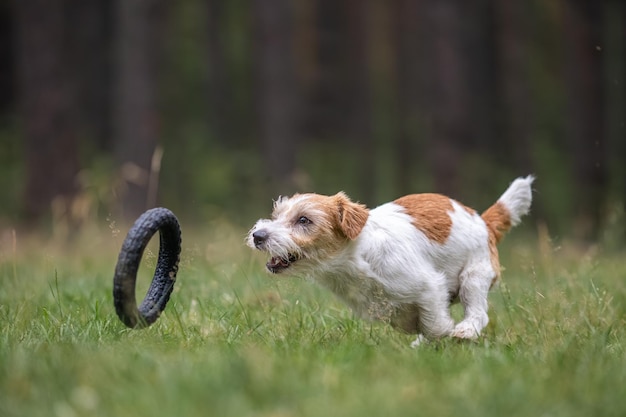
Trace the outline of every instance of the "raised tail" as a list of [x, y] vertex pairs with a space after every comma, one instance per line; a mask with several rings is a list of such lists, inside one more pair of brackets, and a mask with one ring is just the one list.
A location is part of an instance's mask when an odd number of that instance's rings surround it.
[[521, 217], [528, 213], [532, 202], [532, 191], [531, 187], [534, 180], [534, 176], [530, 175], [524, 178], [516, 178], [498, 200], [498, 201], [486, 210], [481, 216], [487, 225], [491, 238], [497, 243], [501, 240], [504, 234], [512, 227], [518, 225], [521, 221]]

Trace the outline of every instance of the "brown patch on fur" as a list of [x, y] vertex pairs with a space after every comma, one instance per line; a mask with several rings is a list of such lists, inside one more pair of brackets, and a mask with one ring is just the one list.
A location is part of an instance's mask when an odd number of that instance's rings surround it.
[[[274, 219], [283, 219], [292, 229], [291, 234], [293, 240], [303, 252], [316, 258], [324, 258], [338, 250], [345, 244], [346, 237], [341, 229], [339, 212], [336, 199], [333, 197], [310, 193], [312, 194], [296, 194], [289, 198], [284, 198], [278, 201], [273, 214]], [[311, 224], [304, 227], [296, 225], [302, 215], [310, 220]]]
[[493, 235], [496, 244], [500, 242], [503, 236], [511, 227], [510, 213], [507, 208], [500, 202], [497, 202], [487, 209], [481, 216], [487, 225], [489, 233]]
[[438, 194], [425, 193], [405, 196], [394, 201], [394, 203], [402, 206], [413, 219], [413, 223], [416, 228], [421, 231], [431, 240], [441, 244], [445, 243], [450, 234], [452, 226], [452, 221], [448, 213], [453, 210], [451, 198]]
[[369, 211], [366, 206], [361, 204], [352, 202], [346, 194], [342, 192], [340, 192], [333, 197], [336, 201], [339, 212], [339, 222], [340, 228], [344, 235], [353, 241], [358, 236], [365, 225], [369, 216]]
[[501, 271], [498, 252], [497, 245], [501, 240], [503, 236], [511, 227], [510, 213], [506, 207], [501, 202], [497, 202], [487, 209], [481, 216], [486, 223], [489, 235], [489, 247], [491, 263], [496, 275], [492, 281], [491, 286], [492, 286], [497, 282], [500, 277]]
[[274, 218], [285, 216], [290, 224], [295, 224], [302, 215], [312, 220], [312, 225], [305, 230], [299, 231], [295, 229], [293, 233], [293, 239], [301, 248], [326, 253], [332, 252], [340, 248], [347, 238], [352, 240], [356, 238], [365, 225], [369, 216], [369, 211], [366, 206], [352, 202], [345, 193], [341, 192], [333, 196], [328, 196], [316, 194], [296, 194], [288, 200], [297, 200], [293, 205], [279, 204], [275, 209]]
[[500, 278], [501, 274], [501, 267], [499, 261], [499, 256], [498, 252], [497, 245], [494, 235], [489, 231], [489, 247], [491, 264], [494, 271], [495, 275], [490, 284], [490, 290]]

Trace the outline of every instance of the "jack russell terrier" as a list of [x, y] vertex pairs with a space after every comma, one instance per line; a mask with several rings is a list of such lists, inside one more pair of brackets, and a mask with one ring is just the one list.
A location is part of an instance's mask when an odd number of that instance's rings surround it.
[[[267, 269], [272, 273], [288, 273], [295, 276], [311, 277], [340, 297], [360, 316], [389, 322], [395, 328], [418, 335], [412, 347], [424, 340], [450, 336], [463, 339], [476, 339], [488, 323], [488, 292], [501, 276], [497, 244], [511, 227], [520, 223], [522, 216], [528, 213], [531, 204], [533, 175], [515, 180], [498, 200], [481, 215], [474, 210], [446, 196], [431, 193], [408, 195], [370, 210], [366, 206], [352, 201], [343, 192], [330, 196], [308, 193], [279, 198], [274, 204], [272, 219], [260, 219], [247, 235], [246, 244], [269, 254]], [[456, 324], [450, 315], [449, 306], [459, 300], [464, 307], [464, 318]]]

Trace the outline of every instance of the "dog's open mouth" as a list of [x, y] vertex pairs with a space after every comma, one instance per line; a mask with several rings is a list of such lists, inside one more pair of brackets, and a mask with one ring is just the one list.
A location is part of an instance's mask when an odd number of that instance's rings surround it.
[[273, 257], [267, 262], [266, 266], [269, 271], [273, 273], [279, 273], [288, 268], [295, 262], [300, 259], [297, 255], [289, 253], [287, 258], [279, 257]]

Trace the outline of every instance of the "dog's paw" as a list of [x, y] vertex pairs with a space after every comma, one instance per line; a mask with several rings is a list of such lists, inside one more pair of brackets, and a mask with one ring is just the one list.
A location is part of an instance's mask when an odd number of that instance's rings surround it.
[[451, 334], [452, 337], [463, 339], [475, 339], [479, 337], [479, 332], [473, 324], [469, 322], [464, 321], [457, 324]]
[[416, 348], [420, 346], [422, 344], [427, 342], [428, 340], [421, 334], [419, 334], [416, 339], [412, 342], [411, 341], [410, 347], [412, 348]]

